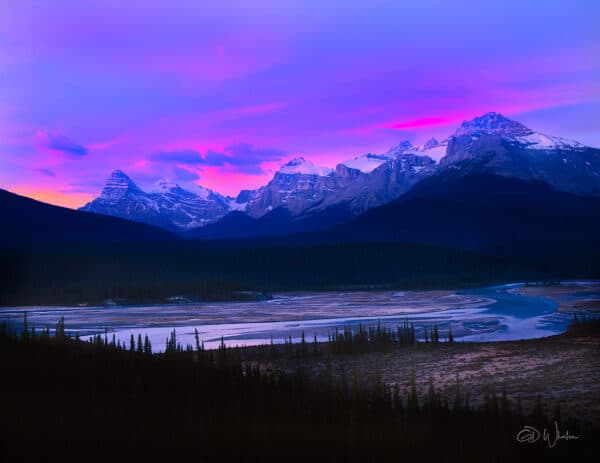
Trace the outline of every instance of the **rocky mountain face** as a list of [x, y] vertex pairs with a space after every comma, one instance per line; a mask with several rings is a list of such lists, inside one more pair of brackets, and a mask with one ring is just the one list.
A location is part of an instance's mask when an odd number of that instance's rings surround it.
[[600, 195], [600, 149], [587, 147], [575, 141], [540, 134], [520, 124], [495, 113], [489, 113], [483, 116], [464, 123], [449, 140], [447, 154], [440, 162], [440, 168], [450, 168], [470, 170], [525, 180], [541, 180], [558, 190], [582, 195], [595, 196]]
[[[281, 166], [268, 184], [255, 190], [244, 190], [235, 198], [228, 198], [202, 187], [193, 193], [166, 181], [159, 182], [157, 191], [148, 193], [141, 190], [123, 172], [115, 171], [108, 180], [102, 194], [82, 209], [156, 225], [172, 230], [184, 231], [215, 223], [228, 214], [237, 214], [228, 223], [236, 227], [247, 221], [239, 216], [244, 213], [251, 219], [265, 218], [264, 222], [273, 228], [273, 217], [285, 218], [296, 223], [310, 223], [310, 229], [319, 223], [339, 223], [401, 197], [423, 180], [457, 170], [463, 173], [488, 174], [523, 180], [536, 180], [544, 182], [557, 190], [587, 196], [600, 196], [600, 149], [586, 147], [577, 142], [538, 133], [517, 122], [496, 113], [489, 113], [462, 123], [449, 138], [439, 141], [432, 138], [422, 145], [415, 146], [405, 140], [382, 154], [369, 153], [340, 163], [334, 169], [318, 166], [300, 156]], [[324, 217], [330, 209], [335, 217]], [[272, 214], [280, 209], [285, 210], [285, 214]]]
[[177, 185], [164, 180], [159, 181], [156, 192], [144, 192], [122, 171], [117, 170], [113, 172], [107, 181], [101, 195], [83, 207], [83, 211], [94, 212], [158, 226], [171, 230], [185, 230], [206, 225], [219, 219], [230, 211], [230, 200], [210, 190], [200, 187], [197, 193], [185, 190]]
[[302, 158], [296, 158], [283, 166], [275, 174], [272, 180], [265, 186], [253, 191], [242, 192], [238, 198], [238, 203], [245, 202], [245, 212], [252, 217], [259, 217], [279, 207], [283, 207], [290, 211], [292, 215], [298, 215], [316, 205], [321, 203], [331, 196], [349, 186], [357, 178], [362, 176], [361, 172], [343, 165], [338, 165], [335, 170], [318, 167]]
[[406, 192], [419, 181], [433, 174], [436, 170], [436, 163], [430, 157], [409, 153], [400, 152], [394, 157], [374, 169], [370, 173], [356, 176], [346, 187], [333, 192], [321, 203], [315, 206], [316, 209], [324, 209], [339, 204], [346, 203], [351, 216], [359, 215], [367, 210], [384, 204], [399, 197]]

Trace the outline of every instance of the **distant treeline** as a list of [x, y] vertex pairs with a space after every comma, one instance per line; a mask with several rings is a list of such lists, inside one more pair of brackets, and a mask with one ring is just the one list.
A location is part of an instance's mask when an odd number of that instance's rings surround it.
[[167, 298], [182, 295], [194, 300], [216, 300], [248, 298], [246, 291], [268, 292], [287, 290], [375, 289], [425, 289], [465, 287], [506, 281], [543, 280], [548, 277], [533, 266], [511, 262], [465, 250], [422, 245], [384, 243], [352, 245], [256, 247], [241, 243], [174, 241], [164, 242], [41, 247], [36, 249], [0, 251], [0, 306], [12, 305], [101, 304], [108, 300], [120, 303], [164, 302]]
[[[24, 329], [19, 335], [0, 326], [4, 396], [0, 420], [6, 441], [30, 455], [36, 447], [50, 453], [56, 449], [92, 452], [125, 445], [139, 456], [146, 451], [170, 449], [173, 453], [192, 449], [198, 457], [209, 454], [222, 459], [235, 455], [244, 458], [278, 456], [320, 456], [335, 460], [352, 458], [373, 459], [383, 456], [449, 461], [506, 461], [510, 458], [565, 458], [594, 446], [593, 439], [559, 443], [551, 450], [543, 440], [534, 445], [516, 442], [515, 435], [525, 425], [542, 429], [554, 420], [575, 436], [594, 431], [579, 428], [575, 420], [562, 416], [557, 404], [543, 404], [539, 400], [531, 415], [524, 415], [518, 403], [512, 403], [505, 394], [486, 393], [482, 406], [473, 407], [457, 376], [454, 397], [448, 399], [441, 396], [431, 381], [427, 391], [418, 391], [413, 364], [408, 393], [403, 393], [397, 385], [385, 384], [380, 377], [334, 376], [327, 361], [317, 375], [309, 375], [305, 370], [300, 355], [293, 355], [297, 365], [292, 373], [260, 368], [262, 364], [246, 360], [245, 349], [221, 347], [215, 351], [206, 351], [196, 336], [196, 346], [180, 346], [173, 331], [163, 354], [152, 354], [148, 339], [132, 338], [127, 346], [98, 334], [89, 343], [66, 335], [64, 321], [60, 320], [53, 332]], [[276, 355], [287, 355], [288, 346], [269, 346], [277, 350]], [[404, 324], [402, 334], [410, 336], [411, 329]]]

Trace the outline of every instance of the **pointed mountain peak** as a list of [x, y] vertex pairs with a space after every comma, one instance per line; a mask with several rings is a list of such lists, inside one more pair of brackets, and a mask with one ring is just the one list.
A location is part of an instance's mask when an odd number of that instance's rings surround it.
[[117, 199], [121, 197], [129, 190], [138, 190], [137, 186], [130, 177], [120, 170], [114, 170], [109, 177], [106, 182], [101, 194], [101, 197], [108, 198]]
[[333, 171], [333, 169], [327, 167], [323, 167], [317, 166], [311, 162], [307, 160], [302, 157], [296, 157], [282, 166], [278, 171], [278, 173], [290, 175], [297, 174], [312, 175], [325, 176], [330, 175]]
[[301, 165], [307, 162], [304, 158], [304, 157], [299, 156], [301, 157], [296, 157], [285, 164], [281, 167], [291, 166], [294, 166]]
[[437, 139], [432, 137], [423, 144], [422, 149], [423, 150], [428, 150], [436, 147], [440, 145], [441, 144]]
[[134, 183], [133, 182], [123, 171], [117, 169], [112, 172], [109, 177], [109, 180], [113, 179], [116, 180], [123, 180]]
[[137, 187], [134, 181], [126, 174], [120, 170], [114, 170], [106, 181], [105, 188], [110, 187], [116, 188], [121, 187], [125, 188], [130, 187]]
[[524, 137], [534, 132], [522, 124], [512, 120], [498, 113], [493, 112], [489, 112], [485, 114], [468, 121], [464, 121], [455, 133], [456, 136], [474, 133], [482, 133], [498, 135], [509, 137]]
[[413, 146], [411, 142], [407, 140], [403, 140], [405, 141], [401, 141], [398, 145], [392, 147], [387, 151], [386, 155], [387, 155], [391, 158], [395, 157], [401, 154], [406, 150], [410, 150]]

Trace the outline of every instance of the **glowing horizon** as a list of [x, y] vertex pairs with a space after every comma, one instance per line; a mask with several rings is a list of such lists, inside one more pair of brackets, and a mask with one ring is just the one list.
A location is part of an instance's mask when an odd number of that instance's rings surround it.
[[490, 111], [499, 112], [541, 133], [574, 139], [591, 146], [600, 146], [600, 31], [595, 25], [600, 5], [566, 5], [560, 1], [505, 2], [495, 6], [471, 0], [455, 4], [432, 0], [406, 1], [401, 4], [385, 1], [365, 2], [288, 2], [281, 0], [206, 2], [175, 1], [133, 2], [60, 0], [55, 2], [4, 2], [0, 9], [0, 188], [63, 206], [78, 207], [99, 194], [108, 175], [119, 168], [145, 189], [164, 176], [188, 188], [198, 184], [229, 196], [266, 184], [280, 165], [297, 155], [328, 167], [368, 152], [380, 153], [406, 139], [414, 143], [449, 136], [461, 122]]

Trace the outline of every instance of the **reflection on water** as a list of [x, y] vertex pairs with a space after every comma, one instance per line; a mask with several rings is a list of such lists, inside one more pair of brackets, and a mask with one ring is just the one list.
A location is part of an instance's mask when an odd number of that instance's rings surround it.
[[[450, 325], [456, 339], [466, 341], [510, 340], [541, 337], [563, 332], [572, 318], [570, 314], [557, 311], [558, 304], [547, 298], [521, 295], [515, 289], [520, 285], [507, 285], [466, 291], [372, 292], [321, 292], [276, 294], [272, 300], [251, 302], [229, 302], [136, 306], [27, 308], [29, 325], [38, 328], [53, 327], [61, 316], [65, 317], [67, 331], [79, 333], [82, 338], [106, 330], [124, 342], [128, 342], [131, 334], [148, 335], [155, 351], [163, 350], [170, 331], [175, 327], [178, 340], [182, 345], [193, 344], [194, 328], [198, 331], [207, 348], [217, 347], [222, 335], [227, 345], [252, 345], [282, 341], [290, 336], [297, 342], [303, 331], [308, 339], [326, 340], [329, 334], [337, 328], [362, 324], [396, 325], [407, 320], [415, 324], [418, 336], [422, 336], [424, 328], [438, 325], [443, 340]], [[16, 328], [21, 327], [24, 308], [0, 309], [0, 321], [7, 321]], [[598, 287], [592, 283], [592, 293], [598, 294]], [[567, 293], [564, 297], [579, 297]]]

